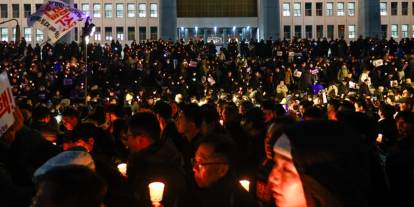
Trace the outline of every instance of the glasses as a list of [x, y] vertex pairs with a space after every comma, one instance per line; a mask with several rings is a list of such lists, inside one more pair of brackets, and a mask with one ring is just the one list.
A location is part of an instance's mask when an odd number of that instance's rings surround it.
[[204, 166], [212, 165], [229, 164], [226, 162], [201, 162], [197, 161], [193, 158], [192, 157], [191, 162], [192, 166], [196, 169], [200, 169]]

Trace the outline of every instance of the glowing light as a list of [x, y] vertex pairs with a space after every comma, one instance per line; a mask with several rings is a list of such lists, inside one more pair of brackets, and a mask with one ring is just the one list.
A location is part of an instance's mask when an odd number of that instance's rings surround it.
[[243, 188], [247, 190], [246, 191], [250, 192], [249, 191], [250, 181], [246, 180], [241, 180], [239, 181]]
[[150, 183], [148, 187], [149, 187], [150, 199], [153, 205], [158, 206], [160, 206], [160, 202], [162, 201], [163, 193], [165, 185], [164, 183], [160, 182], [154, 182]]

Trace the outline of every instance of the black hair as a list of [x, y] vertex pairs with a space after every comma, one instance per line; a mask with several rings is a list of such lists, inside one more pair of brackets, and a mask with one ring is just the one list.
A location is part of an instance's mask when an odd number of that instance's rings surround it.
[[254, 108], [254, 104], [250, 101], [244, 101], [240, 104], [247, 110], [245, 111], [248, 111], [253, 108]]
[[50, 111], [47, 107], [43, 106], [40, 105], [33, 109], [32, 116], [33, 121], [39, 121], [41, 119], [46, 118], [50, 116]]
[[170, 119], [172, 116], [172, 110], [171, 106], [167, 103], [163, 101], [157, 101], [155, 105], [153, 107], [153, 112], [159, 115], [163, 118], [166, 119]]
[[206, 122], [207, 123], [211, 123], [218, 122], [220, 118], [220, 116], [216, 109], [215, 105], [211, 104], [203, 104], [205, 105], [201, 106], [202, 116], [202, 120]]
[[109, 104], [111, 105], [107, 106], [106, 112], [108, 113], [112, 113], [116, 115], [118, 117], [122, 118], [124, 115], [124, 111], [123, 106], [119, 104], [115, 105], [116, 104]]
[[395, 118], [395, 120], [403, 119], [406, 122], [412, 124], [414, 124], [414, 113], [412, 112], [404, 111], [400, 111], [402, 112], [398, 112]]
[[131, 134], [136, 136], [139, 135], [143, 135], [141, 134], [148, 136], [151, 140], [156, 142], [160, 139], [160, 135], [161, 131], [159, 123], [155, 115], [151, 113], [147, 112], [141, 112], [134, 114], [129, 121], [128, 125], [128, 129]]
[[321, 120], [326, 119], [326, 115], [324, 111], [320, 107], [314, 106], [310, 107], [303, 113], [304, 118], [315, 119]]
[[97, 135], [97, 128], [94, 124], [90, 123], [80, 123], [82, 124], [78, 124], [73, 130], [73, 131], [71, 135], [71, 141], [81, 140], [80, 139], [87, 141], [89, 138], [93, 137], [92, 138], [96, 139]]
[[184, 115], [187, 121], [189, 121], [194, 122], [197, 127], [200, 127], [202, 122], [201, 111], [200, 107], [196, 104], [195, 103], [191, 103], [191, 104], [184, 105], [182, 108], [182, 112]]
[[77, 110], [72, 107], [68, 107], [62, 112], [62, 116], [70, 116], [78, 118], [79, 116], [79, 114]]
[[208, 145], [214, 148], [214, 153], [218, 156], [223, 157], [228, 163], [230, 167], [234, 167], [237, 161], [236, 154], [237, 156], [235, 142], [229, 137], [223, 134], [209, 134], [201, 139], [199, 143], [199, 145], [204, 144]]
[[395, 111], [394, 107], [388, 104], [384, 103], [383, 103], [379, 106], [379, 110], [383, 113], [385, 118], [389, 118], [392, 119], [395, 112]]
[[328, 105], [333, 107], [335, 111], [339, 111], [338, 110], [341, 104], [339, 100], [337, 99], [331, 99], [328, 101]]
[[271, 100], [264, 100], [261, 105], [263, 110], [269, 110], [276, 111], [276, 105], [275, 101]]

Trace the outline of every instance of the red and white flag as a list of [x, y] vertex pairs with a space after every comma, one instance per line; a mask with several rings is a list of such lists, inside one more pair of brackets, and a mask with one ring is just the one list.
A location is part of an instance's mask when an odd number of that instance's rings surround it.
[[11, 86], [6, 72], [4, 72], [0, 74], [0, 136], [1, 136], [13, 125], [15, 120], [13, 114], [15, 106], [15, 102], [12, 93], [12, 88]]
[[60, 39], [64, 35], [76, 26], [80, 22], [86, 19], [87, 16], [81, 11], [77, 9], [72, 7], [68, 4], [64, 2], [57, 0], [50, 0], [44, 4], [33, 14], [27, 19], [29, 27], [35, 26], [42, 29], [48, 37], [48, 38], [53, 44]]

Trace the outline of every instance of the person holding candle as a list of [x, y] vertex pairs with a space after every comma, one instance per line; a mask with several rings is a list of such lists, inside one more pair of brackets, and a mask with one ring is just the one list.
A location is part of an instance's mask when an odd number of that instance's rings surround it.
[[316, 121], [301, 122], [294, 126], [287, 128], [277, 140], [273, 148], [275, 153], [274, 158], [275, 164], [269, 176], [273, 196], [276, 206], [281, 207], [287, 206], [291, 207], [334, 206], [338, 207], [343, 206], [390, 206], [386, 196], [379, 197], [372, 192], [376, 192], [373, 187], [375, 182], [371, 176], [371, 166], [369, 158], [369, 150], [360, 137], [348, 128], [336, 122]]
[[165, 206], [193, 206], [189, 202], [188, 198], [184, 199], [184, 197], [189, 195], [188, 187], [184, 171], [182, 156], [171, 142], [166, 142], [162, 141], [160, 136], [161, 132], [159, 122], [154, 114], [147, 112], [141, 112], [136, 114], [129, 120], [128, 127], [128, 147], [130, 151], [130, 155], [127, 166], [127, 171], [128, 183], [134, 199], [134, 206], [151, 206], [151, 203], [148, 185], [153, 182], [162, 182], [165, 186], [163, 194], [163, 200], [159, 203]]
[[126, 186], [127, 186], [126, 181], [116, 167], [117, 167], [113, 161], [113, 152], [111, 146], [108, 142], [105, 132], [100, 128], [91, 123], [79, 123], [73, 130], [70, 137], [64, 142], [63, 147], [65, 151], [82, 151], [91, 155], [96, 166], [96, 173], [102, 177], [108, 185], [107, 193], [104, 201], [106, 206], [128, 206], [132, 198]]
[[103, 206], [107, 186], [104, 180], [88, 167], [79, 165], [68, 165], [54, 168], [47, 172], [36, 180], [36, 195], [33, 197], [31, 207], [67, 207], [71, 206], [86, 207], [98, 207]]
[[258, 205], [251, 194], [246, 190], [238, 180], [235, 174], [235, 156], [236, 150], [234, 142], [227, 136], [214, 134], [216, 135], [209, 135], [201, 140], [192, 163], [193, 163], [193, 168], [195, 185], [194, 195], [198, 206], [205, 207], [215, 206], [219, 207], [223, 206], [246, 207], [254, 207]]

